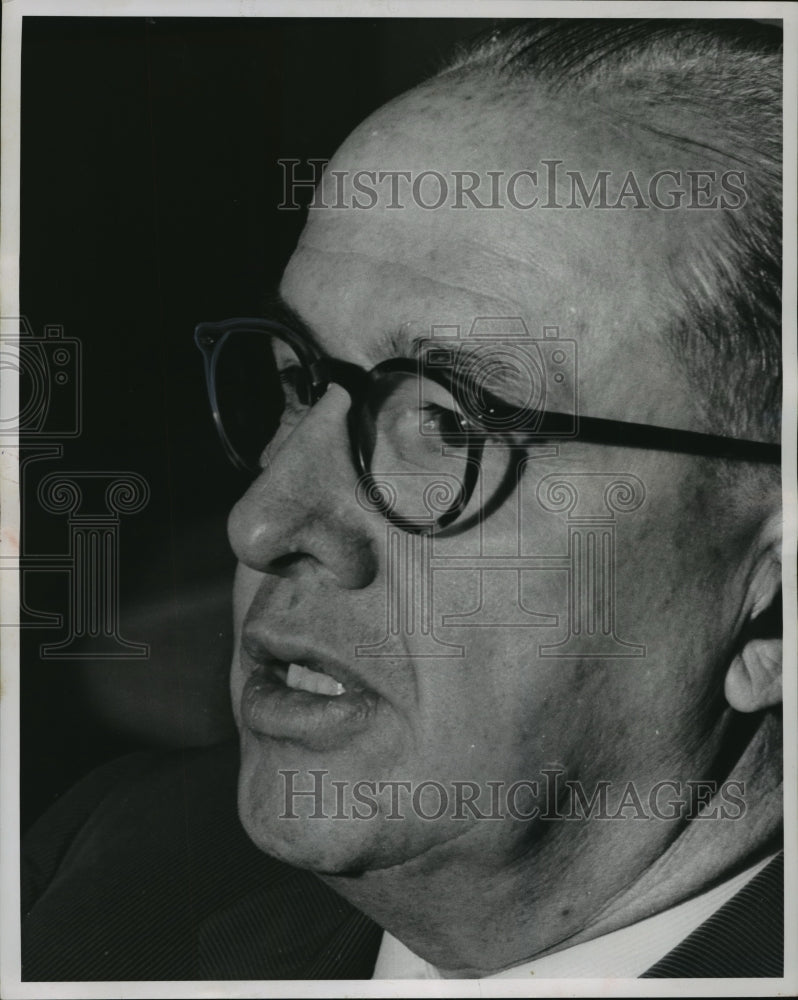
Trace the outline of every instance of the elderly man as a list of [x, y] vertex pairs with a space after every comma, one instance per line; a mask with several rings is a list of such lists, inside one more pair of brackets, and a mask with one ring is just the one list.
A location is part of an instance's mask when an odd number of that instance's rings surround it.
[[780, 361], [780, 60], [777, 31], [738, 22], [537, 22], [489, 37], [431, 80], [378, 111], [354, 132], [329, 164], [270, 316], [199, 326], [214, 414], [228, 455], [255, 475], [229, 520], [237, 559], [232, 697], [240, 734], [239, 829], [232, 813], [236, 758], [214, 749], [168, 761], [126, 759], [87, 779], [32, 838], [24, 978], [328, 978], [780, 975], [780, 644], [770, 614], [780, 595], [779, 365]]

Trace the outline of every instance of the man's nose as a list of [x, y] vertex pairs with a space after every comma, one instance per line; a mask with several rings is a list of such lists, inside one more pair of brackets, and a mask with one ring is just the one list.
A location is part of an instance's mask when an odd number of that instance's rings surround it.
[[357, 474], [351, 458], [346, 417], [350, 401], [348, 394], [338, 386], [333, 386], [270, 455], [265, 468], [232, 510], [228, 522], [228, 536], [237, 560], [256, 571], [284, 576], [322, 570], [332, 575], [339, 586], [351, 589], [366, 587], [377, 573], [376, 544], [373, 519], [355, 500]]

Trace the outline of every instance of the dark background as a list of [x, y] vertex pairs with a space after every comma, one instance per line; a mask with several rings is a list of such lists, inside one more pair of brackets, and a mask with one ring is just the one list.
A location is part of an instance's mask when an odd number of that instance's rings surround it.
[[[140, 747], [194, 745], [222, 740], [233, 731], [227, 695], [232, 563], [225, 536], [225, 513], [247, 484], [228, 466], [215, 437], [206, 403], [201, 360], [191, 338], [195, 322], [235, 315], [257, 315], [285, 265], [303, 224], [305, 212], [276, 210], [283, 194], [279, 157], [328, 158], [353, 127], [378, 106], [433, 72], [455, 43], [490, 27], [491, 21], [418, 19], [227, 19], [25, 18], [22, 26], [22, 116], [21, 309], [38, 335], [47, 324], [59, 324], [82, 348], [82, 433], [62, 442], [63, 457], [29, 463], [23, 485], [23, 557], [64, 554], [68, 544], [67, 518], [44, 512], [36, 497], [37, 482], [53, 471], [134, 471], [148, 481], [152, 496], [143, 511], [120, 519], [121, 635], [151, 645], [148, 660], [47, 660], [41, 646], [64, 638], [65, 629], [29, 627], [22, 631], [21, 753], [23, 829], [84, 772], [109, 757]], [[34, 611], [67, 613], [68, 577], [64, 572], [37, 572], [24, 576], [25, 602]]]

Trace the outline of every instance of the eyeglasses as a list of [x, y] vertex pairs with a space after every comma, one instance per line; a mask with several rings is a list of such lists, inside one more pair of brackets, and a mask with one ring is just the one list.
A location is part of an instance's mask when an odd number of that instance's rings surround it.
[[[254, 318], [236, 318], [196, 325], [194, 338], [203, 355], [212, 416], [228, 459], [240, 470], [259, 474], [273, 452], [334, 382], [344, 388], [352, 398], [347, 420], [351, 458], [359, 476], [359, 495], [370, 509], [376, 509], [401, 529], [415, 533], [440, 533], [463, 515], [480, 483], [478, 510], [457, 525], [460, 531], [497, 507], [512, 488], [519, 462], [532, 446], [545, 447], [564, 439], [757, 462], [779, 463], [779, 445], [674, 429], [549, 411], [540, 406], [511, 405], [491, 391], [493, 372], [489, 354], [464, 367], [451, 365], [451, 354], [431, 340], [416, 359], [398, 358], [383, 361], [370, 370], [319, 354], [304, 338], [282, 323]], [[542, 400], [539, 384], [532, 401]]]

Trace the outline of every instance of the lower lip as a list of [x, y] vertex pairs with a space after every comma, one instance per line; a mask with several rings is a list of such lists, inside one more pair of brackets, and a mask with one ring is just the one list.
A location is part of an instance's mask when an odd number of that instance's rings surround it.
[[250, 674], [244, 686], [241, 701], [241, 714], [244, 725], [257, 736], [297, 741], [315, 749], [328, 749], [350, 741], [352, 737], [370, 726], [376, 709], [377, 697], [374, 693], [361, 690], [346, 691], [339, 696], [328, 696], [289, 688], [267, 668], [259, 668]]

